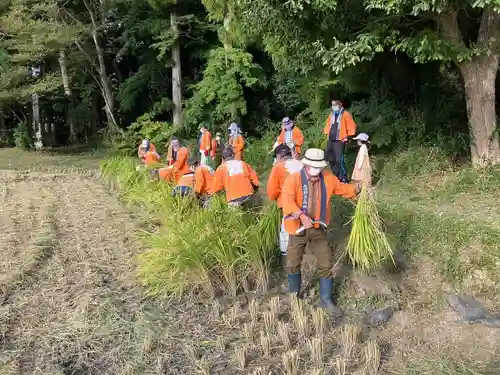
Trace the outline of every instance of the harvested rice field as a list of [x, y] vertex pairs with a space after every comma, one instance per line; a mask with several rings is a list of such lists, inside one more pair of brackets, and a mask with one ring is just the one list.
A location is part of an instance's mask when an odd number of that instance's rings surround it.
[[[135, 235], [149, 229], [147, 213], [136, 207], [128, 207], [100, 180], [98, 170], [99, 156], [64, 156], [63, 166], [58, 155], [43, 155], [43, 164], [32, 154], [16, 153], [15, 162], [9, 163], [13, 150], [0, 150], [2, 165], [0, 172], [0, 375], [42, 374], [46, 375], [239, 374], [282, 375], [309, 374], [404, 375], [482, 375], [499, 373], [500, 336], [494, 326], [458, 324], [456, 314], [447, 306], [442, 292], [451, 287], [437, 277], [432, 260], [422, 260], [421, 266], [397, 277], [365, 276], [347, 273], [340, 289], [340, 301], [347, 314], [343, 322], [333, 322], [315, 307], [314, 289], [304, 302], [286, 299], [279, 286], [263, 297], [250, 292], [231, 299], [200, 300], [193, 296], [179, 300], [154, 299], [146, 295], [144, 290], [136, 281], [136, 255], [142, 251]], [[396, 310], [388, 323], [380, 327], [370, 327], [363, 323], [364, 310], [369, 306], [380, 307], [392, 306]], [[314, 263], [308, 257], [308, 268], [313, 269]]]

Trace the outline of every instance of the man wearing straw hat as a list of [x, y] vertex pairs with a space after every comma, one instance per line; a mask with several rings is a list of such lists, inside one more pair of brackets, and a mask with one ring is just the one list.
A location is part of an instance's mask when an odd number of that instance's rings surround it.
[[301, 264], [305, 249], [308, 244], [315, 256], [317, 271], [320, 278], [320, 305], [338, 318], [343, 315], [343, 311], [335, 305], [332, 299], [333, 285], [333, 277], [332, 273], [333, 263], [332, 252], [327, 239], [326, 227], [329, 223], [331, 210], [330, 205], [331, 196], [335, 194], [348, 198], [355, 198], [360, 190], [359, 184], [351, 184], [341, 183], [337, 177], [330, 173], [323, 171], [328, 164], [325, 160], [324, 151], [315, 148], [306, 150], [305, 157], [301, 160], [304, 166], [301, 171], [289, 175], [284, 184], [281, 197], [283, 207], [284, 227], [290, 236], [287, 251], [287, 258], [286, 267], [288, 275], [289, 293], [293, 295], [299, 296], [301, 284]]

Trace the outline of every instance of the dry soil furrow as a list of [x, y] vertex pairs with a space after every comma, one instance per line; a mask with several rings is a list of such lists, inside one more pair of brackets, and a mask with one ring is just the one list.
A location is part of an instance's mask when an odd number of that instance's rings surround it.
[[30, 257], [30, 253], [33, 247], [33, 241], [36, 241], [36, 236], [40, 235], [47, 229], [43, 226], [47, 226], [49, 211], [53, 210], [56, 201], [46, 199], [43, 185], [33, 185], [33, 182], [29, 181], [16, 182], [12, 179], [4, 179], [0, 175], [0, 180], [4, 188], [7, 192], [0, 208], [0, 250], [0, 284], [11, 278], [11, 273], [17, 273], [19, 268], [22, 268], [26, 258]]
[[6, 333], [2, 348], [14, 348], [6, 358], [0, 357], [0, 373], [2, 373], [2, 361], [15, 374], [92, 374], [121, 373], [121, 369], [135, 367], [140, 346], [132, 340], [143, 340], [142, 335], [148, 335], [146, 329], [138, 331], [138, 327], [149, 324], [142, 319], [149, 319], [143, 309], [140, 292], [136, 291], [131, 275], [133, 256], [136, 251], [129, 241], [129, 235], [134, 231], [134, 223], [113, 196], [108, 193], [96, 180], [83, 179], [79, 174], [50, 178], [16, 181], [20, 183], [31, 181], [25, 187], [25, 194], [33, 194], [43, 184], [43, 200], [52, 201], [57, 200], [57, 245], [49, 262], [37, 270], [37, 283], [17, 288], [0, 313], [5, 322], [1, 330]]

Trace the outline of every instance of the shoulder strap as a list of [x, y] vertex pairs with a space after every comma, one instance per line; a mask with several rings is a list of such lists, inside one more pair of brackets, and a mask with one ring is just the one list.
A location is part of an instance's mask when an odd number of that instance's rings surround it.
[[308, 209], [308, 197], [309, 193], [308, 188], [308, 181], [306, 173], [304, 169], [303, 168], [300, 172], [301, 182], [301, 187], [303, 196], [302, 201], [302, 206], [301, 208], [303, 213], [307, 213]]
[[325, 222], [326, 217], [327, 201], [327, 197], [326, 186], [323, 173], [320, 174], [321, 191], [320, 214], [320, 221]]

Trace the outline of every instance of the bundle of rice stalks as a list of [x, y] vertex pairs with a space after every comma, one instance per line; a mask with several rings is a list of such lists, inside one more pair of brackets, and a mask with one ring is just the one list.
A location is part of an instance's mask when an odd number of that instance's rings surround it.
[[385, 261], [390, 260], [394, 262], [393, 255], [393, 251], [388, 241], [384, 231], [383, 224], [377, 210], [374, 194], [367, 184], [363, 184], [356, 206], [355, 212], [352, 221], [352, 227], [347, 247], [347, 254], [352, 265], [359, 268], [363, 271], [367, 271], [376, 267]]
[[367, 148], [363, 145], [359, 150], [355, 168], [353, 172], [353, 179], [360, 180], [362, 184], [362, 188], [357, 202], [355, 212], [352, 221], [352, 228], [347, 247], [347, 253], [353, 266], [359, 268], [363, 271], [367, 271], [378, 266], [380, 263], [390, 259], [394, 262], [393, 255], [393, 251], [386, 237], [381, 219], [378, 213], [374, 194], [371, 188], [371, 174], [372, 170]]

